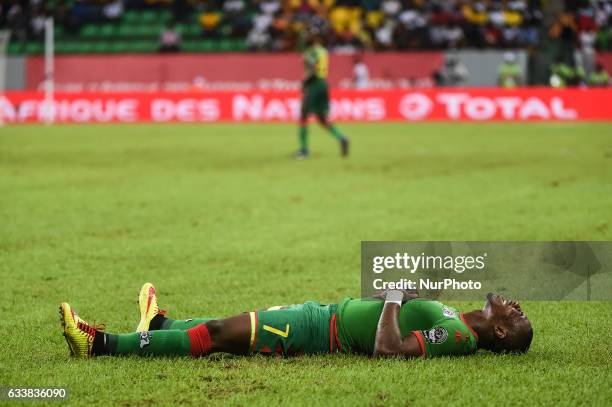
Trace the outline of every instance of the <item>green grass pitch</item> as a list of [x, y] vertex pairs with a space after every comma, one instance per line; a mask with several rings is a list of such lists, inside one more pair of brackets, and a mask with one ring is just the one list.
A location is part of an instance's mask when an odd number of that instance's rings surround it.
[[[94, 360], [71, 360], [59, 327], [57, 309], [60, 301], [69, 301], [84, 319], [106, 322], [110, 332], [132, 331], [137, 323], [136, 292], [148, 279], [157, 285], [163, 305], [173, 317], [224, 316], [256, 308], [313, 299], [332, 303], [344, 296], [359, 296], [360, 240], [612, 240], [612, 126], [608, 124], [341, 124], [354, 143], [351, 158], [340, 160], [335, 141], [318, 129], [311, 131], [312, 159], [294, 162], [288, 157], [296, 145], [296, 127], [289, 125], [200, 125], [13, 126], [0, 129], [0, 307], [0, 386], [67, 386], [73, 406], [89, 403], [124, 406], [228, 404], [233, 405], [504, 405], [609, 405], [612, 399], [612, 302], [526, 302], [523, 307], [532, 321], [535, 333], [531, 351], [525, 356], [493, 356], [483, 352], [471, 357], [402, 361], [340, 355], [284, 359], [225, 357], [206, 359], [101, 358]], [[480, 307], [482, 303], [460, 303], [461, 310]]]

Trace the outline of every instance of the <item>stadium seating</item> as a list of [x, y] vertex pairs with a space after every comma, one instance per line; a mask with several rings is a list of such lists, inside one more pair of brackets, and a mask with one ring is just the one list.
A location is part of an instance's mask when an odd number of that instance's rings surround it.
[[[0, 10], [0, 24], [16, 31], [8, 50], [9, 54], [36, 54], [43, 52], [41, 25], [36, 33], [32, 23], [35, 18], [42, 19], [45, 14], [55, 14], [56, 49], [58, 53], [94, 53], [153, 52], [159, 48], [160, 34], [172, 22], [181, 36], [180, 50], [187, 52], [217, 52], [253, 50], [258, 49], [276, 51], [294, 50], [299, 41], [295, 40], [306, 27], [326, 32], [331, 45], [340, 48], [408, 49], [460, 47], [517, 47], [538, 45], [545, 30], [542, 24], [542, 7], [554, 2], [539, 0], [474, 0], [466, 2], [455, 0], [292, 0], [284, 3], [279, 0], [217, 0], [209, 1], [171, 0], [160, 1], [152, 0], [46, 0], [44, 10], [31, 7], [21, 11], [21, 20], [10, 16], [20, 15], [7, 7]], [[612, 14], [612, 6], [595, 12], [588, 6], [573, 10], [581, 31], [587, 27], [597, 28], [595, 46], [602, 51], [610, 48], [612, 30], [607, 22]], [[115, 14], [109, 15], [105, 8], [114, 2], [119, 7]], [[184, 10], [176, 8], [179, 1], [184, 2]]]
[[[56, 52], [60, 54], [69, 53], [150, 53], [158, 50], [160, 34], [166, 25], [173, 20], [172, 12], [167, 8], [154, 8], [150, 9], [127, 9], [118, 22], [96, 21], [86, 22], [76, 29], [69, 30], [62, 24], [56, 21], [55, 30]], [[247, 48], [244, 39], [225, 38], [220, 40], [202, 38], [202, 28], [195, 14], [183, 22], [178, 23], [176, 27], [182, 38], [182, 50], [188, 52], [215, 52], [242, 51]], [[8, 54], [41, 54], [44, 50], [44, 45], [41, 38], [23, 40], [15, 39], [9, 44]]]

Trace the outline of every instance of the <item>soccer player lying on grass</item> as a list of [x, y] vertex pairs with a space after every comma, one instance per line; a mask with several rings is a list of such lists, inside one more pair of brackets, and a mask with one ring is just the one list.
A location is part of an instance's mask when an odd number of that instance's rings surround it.
[[341, 352], [366, 354], [376, 356], [401, 356], [406, 357], [474, 354], [478, 348], [498, 352], [527, 352], [532, 339], [532, 328], [518, 303], [493, 294], [488, 294], [484, 307], [464, 314], [439, 302], [416, 298], [416, 294], [405, 291], [387, 291], [372, 299], [344, 299], [338, 304], [324, 305], [311, 301], [305, 303], [245, 313], [224, 319], [212, 318], [173, 320], [160, 310], [154, 286], [147, 282], [142, 288], [139, 296], [140, 322], [135, 333], [121, 334], [108, 334], [80, 319], [66, 302], [59, 307], [64, 334], [72, 355], [80, 357], [107, 355], [203, 356], [218, 352], [245, 355], [256, 353], [281, 355], [316, 354]]

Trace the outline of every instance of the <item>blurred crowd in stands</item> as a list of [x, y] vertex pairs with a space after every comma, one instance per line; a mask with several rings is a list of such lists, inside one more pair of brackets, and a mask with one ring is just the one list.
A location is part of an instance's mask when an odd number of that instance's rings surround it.
[[611, 50], [612, 32], [612, 1], [576, 0], [564, 0], [564, 8], [556, 20], [549, 28], [549, 38], [556, 47], [554, 54], [554, 60], [550, 67], [550, 86], [557, 87], [574, 86], [587, 84], [591, 86], [607, 86], [609, 82], [609, 76], [604, 66], [596, 60], [596, 50], [607, 51]]
[[[563, 66], [562, 72], [568, 66], [578, 74], [577, 66], [589, 72], [596, 72], [595, 50], [612, 50], [612, 0], [3, 0], [0, 4], [0, 26], [11, 29], [13, 38], [23, 40], [42, 39], [45, 16], [51, 15], [66, 32], [78, 36], [80, 28], [88, 24], [115, 22], [121, 23], [124, 13], [131, 10], [163, 10], [170, 18], [158, 32], [161, 51], [180, 51], [184, 33], [179, 28], [188, 25], [196, 28], [196, 33], [201, 39], [233, 38], [245, 40], [250, 50], [285, 51], [300, 49], [306, 34], [315, 32], [322, 35], [330, 49], [339, 52], [352, 52], [362, 50], [399, 50], [475, 48], [519, 48], [536, 49], [544, 43], [557, 43], [553, 68]], [[559, 5], [545, 27], [546, 12], [555, 4]]]
[[[201, 27], [202, 36], [213, 38], [223, 36], [246, 38], [251, 48], [279, 51], [296, 49], [305, 30], [315, 30], [324, 35], [330, 48], [340, 50], [369, 49], [426, 49], [466, 47], [523, 47], [539, 45], [543, 32], [543, 4], [552, 0], [124, 0], [3, 0], [0, 11], [0, 24], [10, 27], [17, 37], [41, 37], [45, 15], [52, 14], [60, 24], [75, 32], [86, 23], [120, 20], [126, 9], [162, 8], [171, 10], [175, 23], [196, 20]], [[565, 11], [550, 34], [586, 47], [610, 49], [610, 26], [612, 11], [612, 0], [565, 0]]]
[[331, 48], [349, 50], [367, 47], [375, 49], [429, 49], [455, 47], [508, 47], [537, 45], [542, 24], [542, 12], [539, 0], [478, 1], [446, 0], [331, 0], [290, 1], [283, 4], [275, 0], [265, 0], [260, 3], [248, 39], [254, 48], [286, 49], [293, 47], [292, 35], [306, 26], [314, 28], [325, 35]]
[[[350, 49], [368, 47], [376, 49], [410, 49], [460, 47], [509, 47], [534, 45], [539, 42], [542, 25], [542, 11], [541, 0], [472, 0], [218, 0], [7, 0], [2, 2], [0, 17], [2, 24], [11, 27], [17, 36], [41, 36], [45, 14], [52, 14], [67, 28], [76, 29], [84, 23], [119, 20], [126, 8], [162, 7], [171, 9], [177, 23], [196, 17], [205, 36], [223, 36], [246, 37], [251, 47], [256, 49], [285, 50], [294, 49], [305, 29], [316, 30], [325, 35], [331, 48]], [[594, 11], [598, 6], [589, 11], [595, 20], [604, 18]], [[579, 19], [583, 19], [585, 12], [579, 8]]]

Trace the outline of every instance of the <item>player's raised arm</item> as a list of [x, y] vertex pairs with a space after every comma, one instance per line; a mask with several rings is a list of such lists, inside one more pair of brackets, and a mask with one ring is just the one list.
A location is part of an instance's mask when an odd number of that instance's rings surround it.
[[417, 337], [412, 334], [402, 337], [399, 324], [399, 314], [402, 303], [414, 297], [409, 291], [390, 290], [384, 293], [385, 303], [378, 323], [375, 340], [374, 355], [379, 357], [396, 356], [414, 357], [422, 355], [422, 352]]

